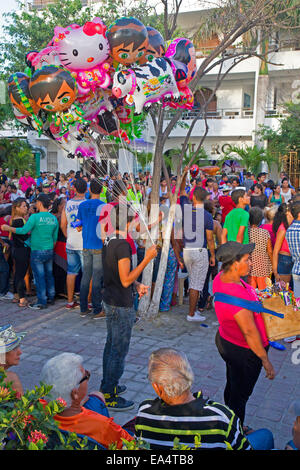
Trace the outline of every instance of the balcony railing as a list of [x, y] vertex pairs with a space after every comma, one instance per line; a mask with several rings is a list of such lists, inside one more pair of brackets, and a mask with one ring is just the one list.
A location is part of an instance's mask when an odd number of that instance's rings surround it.
[[[239, 108], [225, 108], [221, 109], [217, 109], [216, 111], [210, 111], [206, 112], [206, 119], [252, 119], [254, 115], [253, 109], [249, 109], [247, 108], [243, 109]], [[204, 119], [204, 114], [200, 112], [195, 108], [191, 110], [187, 110], [182, 113], [181, 120], [192, 120], [198, 117], [200, 120]], [[280, 118], [284, 117], [288, 114], [287, 111], [280, 109], [265, 109], [265, 118]], [[174, 111], [168, 111], [165, 115], [165, 120], [170, 120], [174, 115]]]
[[[206, 112], [206, 119], [223, 119], [246, 118], [253, 118], [253, 109], [227, 108], [223, 109], [218, 109], [215, 111], [210, 111]], [[187, 110], [182, 113], [181, 120], [192, 120], [198, 117], [198, 119], [204, 119], [204, 114], [200, 112], [197, 108], [191, 110]], [[166, 120], [171, 119], [174, 114], [175, 113], [171, 111], [166, 113]]]

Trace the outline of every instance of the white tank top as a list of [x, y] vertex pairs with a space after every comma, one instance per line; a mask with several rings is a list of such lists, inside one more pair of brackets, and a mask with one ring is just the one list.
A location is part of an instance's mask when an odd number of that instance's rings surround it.
[[76, 221], [79, 206], [85, 199], [76, 200], [72, 199], [67, 202], [65, 209], [67, 221], [68, 222], [67, 229], [67, 234], [66, 249], [75, 250], [83, 250], [83, 245], [82, 232], [78, 232], [76, 228], [72, 228], [70, 224]]
[[283, 202], [287, 203], [292, 197], [291, 189], [289, 189], [288, 192], [284, 193], [281, 189], [281, 195], [284, 200]]

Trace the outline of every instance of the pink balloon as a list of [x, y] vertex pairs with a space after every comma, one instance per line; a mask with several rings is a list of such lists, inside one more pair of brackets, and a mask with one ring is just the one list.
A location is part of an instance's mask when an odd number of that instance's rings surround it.
[[79, 94], [87, 94], [91, 89], [95, 90], [96, 87], [107, 88], [111, 81], [109, 73], [110, 66], [107, 60], [110, 50], [106, 34], [106, 27], [100, 18], [95, 17], [91, 22], [86, 23], [81, 27], [75, 24], [70, 25], [66, 28], [58, 27], [54, 28], [53, 46], [59, 55], [61, 65], [72, 72], [77, 81]]

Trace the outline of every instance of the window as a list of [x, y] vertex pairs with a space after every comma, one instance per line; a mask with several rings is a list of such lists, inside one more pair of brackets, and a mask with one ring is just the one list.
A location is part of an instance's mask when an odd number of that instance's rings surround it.
[[54, 173], [58, 171], [58, 166], [57, 151], [48, 151], [47, 158], [47, 170]]
[[245, 93], [244, 94], [243, 108], [250, 109], [251, 107], [251, 96], [249, 94]]

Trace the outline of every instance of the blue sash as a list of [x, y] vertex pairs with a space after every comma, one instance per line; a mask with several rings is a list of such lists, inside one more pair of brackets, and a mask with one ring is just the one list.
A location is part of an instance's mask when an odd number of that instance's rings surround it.
[[271, 310], [267, 309], [263, 306], [261, 302], [257, 301], [253, 301], [247, 300], [240, 298], [235, 297], [231, 295], [223, 293], [215, 293], [214, 296], [214, 300], [232, 305], [241, 307], [254, 312], [259, 313], [267, 313], [271, 315], [276, 316], [280, 318], [284, 318], [284, 314], [278, 313]]

